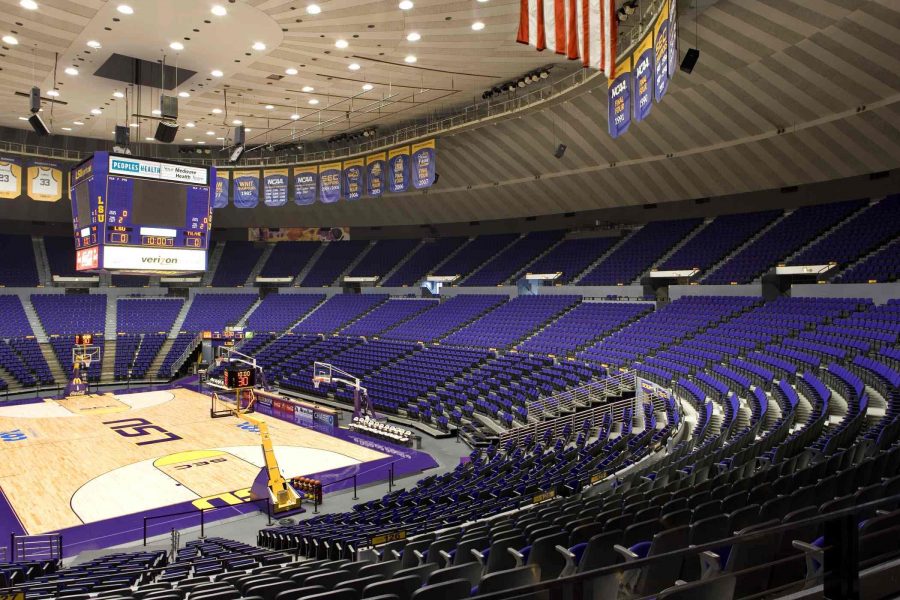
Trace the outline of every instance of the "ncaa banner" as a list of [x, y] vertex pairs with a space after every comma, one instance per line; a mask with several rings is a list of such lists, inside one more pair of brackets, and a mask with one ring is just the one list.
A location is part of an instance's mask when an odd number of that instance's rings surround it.
[[631, 64], [630, 57], [626, 57], [624, 61], [618, 64], [615, 71], [617, 76], [608, 82], [608, 122], [610, 137], [616, 138], [625, 133], [631, 123], [631, 85]]
[[649, 33], [640, 43], [632, 56], [634, 67], [634, 120], [639, 123], [648, 116], [652, 108], [654, 83], [654, 67], [653, 36]]
[[294, 200], [297, 205], [310, 205], [314, 203], [317, 195], [318, 179], [318, 167], [314, 165], [312, 166], [298, 166], [293, 168], [294, 196]]
[[668, 46], [669, 38], [669, 7], [668, 0], [664, 0], [660, 13], [653, 28], [655, 59], [655, 98], [656, 102], [660, 102], [667, 90], [669, 79], [669, 50]]
[[428, 188], [433, 185], [435, 177], [435, 164], [436, 160], [435, 149], [435, 140], [433, 139], [421, 143], [412, 145], [411, 150], [412, 178], [413, 188], [418, 189]]
[[212, 203], [212, 209], [218, 209], [224, 208], [228, 206], [231, 172], [228, 170], [217, 170], [215, 182], [215, 188]]
[[281, 169], [267, 169], [263, 171], [263, 196], [264, 204], [269, 207], [274, 207], [283, 206], [287, 203], [288, 193], [288, 189], [289, 173], [286, 167]]
[[357, 200], [361, 198], [364, 190], [364, 180], [365, 162], [362, 158], [344, 161], [342, 168], [343, 180], [343, 188], [344, 198], [348, 200]]
[[670, 81], [674, 75], [677, 66], [680, 62], [679, 57], [679, 52], [677, 34], [677, 16], [676, 12], [677, 6], [677, 0], [670, 0], [669, 21], [668, 58], [668, 72]]
[[319, 200], [323, 203], [335, 203], [341, 198], [341, 162], [336, 163], [323, 164], [319, 166]]
[[259, 198], [259, 171], [234, 171], [233, 176], [233, 201], [236, 208], [253, 208], [257, 206]]
[[26, 195], [34, 201], [47, 202], [56, 202], [63, 198], [65, 186], [65, 172], [59, 163], [52, 161], [32, 160], [28, 164], [25, 177], [26, 185]]
[[21, 195], [22, 191], [23, 172], [20, 159], [9, 156], [0, 156], [0, 198], [5, 199], [16, 199]]
[[388, 155], [389, 191], [393, 193], [406, 192], [409, 184], [409, 146], [389, 150]]
[[367, 194], [371, 197], [378, 197], [383, 196], [385, 185], [386, 152], [380, 152], [382, 153], [366, 156], [367, 184]]

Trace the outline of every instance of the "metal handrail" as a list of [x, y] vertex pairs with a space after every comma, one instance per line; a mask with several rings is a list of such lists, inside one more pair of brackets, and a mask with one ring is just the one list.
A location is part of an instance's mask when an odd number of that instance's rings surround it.
[[[495, 119], [557, 98], [590, 81], [606, 75], [602, 72], [592, 69], [579, 69], [568, 75], [545, 85], [505, 99], [492, 98], [463, 107], [452, 113], [426, 118], [424, 122], [413, 123], [390, 133], [340, 148], [279, 156], [257, 157], [244, 156], [241, 166], [279, 166], [314, 163], [362, 155], [434, 136], [458, 128], [491, 119]], [[635, 26], [622, 25], [619, 29], [618, 47], [623, 49], [618, 53], [617, 61], [629, 55], [641, 39], [648, 33], [661, 9], [664, 0], [640, 0], [637, 11], [631, 18], [639, 23]], [[79, 161], [91, 153], [55, 148], [48, 148], [11, 142], [0, 142], [0, 150], [15, 153]], [[208, 158], [179, 158], [180, 162], [199, 165], [214, 165], [227, 161]], [[218, 164], [223, 168], [231, 168], [226, 164]]]
[[583, 386], [526, 402], [527, 414], [540, 416], [544, 415], [559, 416], [565, 413], [570, 413], [586, 406], [590, 406], [595, 401], [601, 401], [611, 396], [620, 396], [622, 392], [635, 390], [635, 371], [631, 370], [595, 380]]
[[202, 334], [198, 333], [188, 344], [186, 348], [172, 364], [170, 368], [170, 376], [174, 376], [184, 363], [194, 351], [198, 344], [202, 342]]

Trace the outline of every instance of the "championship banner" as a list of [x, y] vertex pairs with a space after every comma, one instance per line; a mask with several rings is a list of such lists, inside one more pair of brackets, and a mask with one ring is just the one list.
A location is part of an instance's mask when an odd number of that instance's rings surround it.
[[412, 178], [413, 187], [416, 189], [422, 189], [427, 188], [433, 185], [435, 177], [435, 165], [436, 161], [435, 148], [435, 139], [412, 145], [411, 150]]
[[350, 239], [350, 227], [319, 228], [315, 227], [300, 227], [298, 228], [248, 228], [248, 241], [276, 242], [297, 241], [326, 241], [330, 242], [337, 241], [345, 241]]
[[370, 155], [366, 157], [367, 177], [367, 194], [371, 197], [378, 197], [384, 194], [385, 184], [386, 152]]
[[654, 70], [653, 36], [649, 33], [640, 43], [632, 56], [634, 67], [634, 105], [633, 115], [636, 122], [644, 120], [649, 114], [653, 105]]
[[669, 79], [669, 7], [668, 0], [664, 0], [660, 13], [653, 28], [655, 59], [655, 98], [656, 102], [660, 102], [667, 90]]
[[259, 171], [234, 171], [233, 176], [233, 201], [236, 208], [253, 208], [257, 206], [259, 198]]
[[409, 146], [389, 150], [388, 155], [389, 191], [393, 193], [406, 192], [409, 184]]
[[677, 0], [670, 0], [669, 21], [668, 58], [668, 68], [669, 80], [673, 77], [680, 62], [677, 33], [677, 13], [676, 15]]
[[631, 63], [630, 56], [616, 66], [616, 78], [608, 83], [608, 109], [609, 131], [611, 137], [616, 138], [626, 132], [630, 124], [631, 118]]
[[231, 172], [227, 170], [218, 169], [216, 174], [214, 195], [211, 204], [213, 209], [219, 209], [227, 207], [229, 194], [230, 184]]
[[319, 166], [319, 200], [323, 203], [335, 203], [341, 198], [341, 162], [334, 163], [324, 164]]
[[263, 171], [263, 196], [264, 204], [269, 207], [276, 207], [286, 205], [288, 197], [288, 190], [289, 172], [287, 168], [282, 168], [278, 169], [267, 169]]
[[314, 165], [312, 166], [298, 166], [293, 168], [294, 194], [294, 200], [297, 205], [310, 205], [314, 203], [316, 199], [318, 183], [318, 167]]
[[348, 200], [357, 200], [361, 198], [364, 190], [364, 179], [365, 163], [364, 159], [351, 159], [343, 162], [342, 173], [344, 198]]
[[22, 193], [22, 171], [21, 162], [18, 158], [6, 156], [0, 156], [0, 198], [5, 199], [17, 199]]
[[65, 187], [65, 172], [56, 161], [33, 160], [28, 163], [25, 177], [26, 187], [26, 195], [34, 201], [47, 202], [56, 202], [62, 199]]

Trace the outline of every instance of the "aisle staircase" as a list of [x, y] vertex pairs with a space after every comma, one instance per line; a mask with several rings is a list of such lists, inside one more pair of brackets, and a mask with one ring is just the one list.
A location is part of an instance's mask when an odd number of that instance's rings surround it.
[[300, 287], [302, 282], [311, 270], [327, 247], [327, 243], [319, 243], [319, 246], [298, 274], [293, 280], [292, 285], [296, 287]]
[[623, 236], [606, 251], [591, 263], [582, 271], [571, 278], [569, 285], [578, 285], [578, 282], [586, 275], [593, 270], [615, 252], [632, 237], [638, 233], [642, 228], [642, 226], [630, 231]]
[[384, 282], [390, 279], [396, 271], [400, 268], [415, 254], [426, 244], [426, 240], [422, 239], [415, 247], [402, 258], [385, 274], [379, 277], [377, 284], [378, 286], [382, 286]]
[[794, 210], [786, 210], [778, 217], [769, 222], [768, 224], [727, 254], [721, 259], [713, 264], [700, 274], [701, 280], [706, 278], [712, 275], [725, 264], [752, 244], [756, 243], [757, 240], [765, 235], [774, 227], [793, 214]]
[[267, 243], [264, 248], [258, 260], [250, 272], [244, 286], [251, 287], [254, 285], [259, 274], [271, 255], [275, 247], [275, 243]]

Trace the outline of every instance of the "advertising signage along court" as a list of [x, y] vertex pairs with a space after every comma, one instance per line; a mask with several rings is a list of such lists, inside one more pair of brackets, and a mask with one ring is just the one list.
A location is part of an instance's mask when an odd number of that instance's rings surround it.
[[216, 183], [215, 169], [99, 152], [72, 169], [70, 176], [76, 251], [76, 269], [80, 271], [98, 271], [160, 273], [192, 272], [205, 270], [211, 223], [211, 205]]

